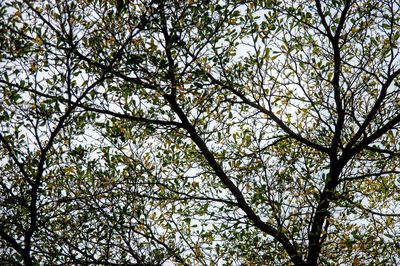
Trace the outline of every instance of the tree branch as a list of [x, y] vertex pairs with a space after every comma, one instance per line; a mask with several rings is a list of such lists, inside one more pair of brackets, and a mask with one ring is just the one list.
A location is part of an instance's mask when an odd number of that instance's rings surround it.
[[366, 117], [366, 118], [359, 129], [346, 146], [344, 150], [349, 152], [350, 154], [354, 154], [365, 148], [372, 142], [377, 139], [384, 134], [396, 124], [400, 121], [400, 115], [394, 118], [385, 125], [379, 129], [374, 133], [368, 137], [364, 139], [357, 145], [356, 144], [359, 139], [365, 131], [365, 130], [372, 121], [379, 109], [386, 96], [388, 89], [396, 77], [400, 76], [400, 68], [391, 74], [383, 85], [379, 96], [375, 103]]
[[176, 113], [181, 120], [190, 137], [196, 145], [210, 166], [221, 181], [230, 191], [235, 198], [239, 207], [245, 212], [247, 216], [254, 224], [258, 228], [269, 235], [273, 236], [276, 240], [280, 242], [291, 258], [292, 261], [297, 265], [304, 265], [304, 261], [302, 260], [301, 256], [284, 233], [263, 222], [260, 218], [252, 209], [248, 204], [239, 189], [226, 174], [209, 149], [206, 144], [189, 121], [184, 113], [177, 103], [175, 99], [169, 95], [164, 96], [169, 102], [171, 107]]
[[233, 88], [233, 86], [227, 85], [217, 79], [209, 73], [202, 69], [207, 76], [216, 84], [230, 91], [240, 98], [243, 102], [252, 107], [258, 110], [262, 113], [267, 115], [286, 133], [292, 138], [295, 139], [305, 145], [315, 149], [322, 152], [327, 153], [331, 150], [319, 144], [313, 142], [296, 133], [291, 129], [271, 111], [252, 101], [247, 98], [244, 94]]

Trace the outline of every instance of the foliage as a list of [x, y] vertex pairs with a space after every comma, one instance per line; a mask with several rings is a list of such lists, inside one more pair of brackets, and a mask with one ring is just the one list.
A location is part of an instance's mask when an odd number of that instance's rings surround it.
[[169, 262], [179, 265], [378, 265], [399, 263], [400, 194], [399, 155], [400, 104], [399, 3], [393, 0], [289, 1], [264, 0], [254, 1], [215, 0], [149, 1], [98, 0], [56, 1], [4, 0], [0, 5], [0, 143], [1, 190], [0, 197], [0, 259], [3, 263], [33, 265], [90, 264], [125, 265], [151, 265]]

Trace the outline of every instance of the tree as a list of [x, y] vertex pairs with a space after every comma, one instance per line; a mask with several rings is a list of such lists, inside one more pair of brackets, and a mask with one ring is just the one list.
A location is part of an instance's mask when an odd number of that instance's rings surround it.
[[0, 260], [11, 265], [64, 264], [152, 265], [169, 261], [179, 265], [324, 265], [399, 264], [400, 186], [399, 164], [400, 90], [400, 63], [399, 59], [400, 15], [399, 3], [393, 0], [291, 1], [193, 1], [128, 1], [106, 0], [51, 1], [7, 0], [1, 3], [0, 46], [1, 73], [0, 124], [1, 159]]

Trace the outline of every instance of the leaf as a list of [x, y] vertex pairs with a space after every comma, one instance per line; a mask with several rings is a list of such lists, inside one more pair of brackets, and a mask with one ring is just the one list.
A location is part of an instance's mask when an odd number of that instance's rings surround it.
[[0, 7], [0, 77], [0, 185], [2, 224], [0, 261], [31, 265], [63, 265], [69, 258], [86, 264], [101, 263], [128, 265], [134, 263], [157, 265], [168, 263], [187, 265], [328, 265], [332, 264], [381, 265], [392, 260], [398, 252], [394, 243], [400, 223], [398, 217], [380, 216], [373, 213], [387, 213], [400, 204], [398, 175], [400, 111], [398, 66], [398, 13], [396, 8], [365, 0], [346, 6], [349, 1], [322, 1], [307, 5], [305, 1], [219, 1], [215, 0], [159, 1], [94, 0], [44, 1], [5, 1]]
[[39, 45], [42, 45], [43, 41], [42, 40], [39, 36], [36, 36], [36, 38], [34, 40], [35, 43]]

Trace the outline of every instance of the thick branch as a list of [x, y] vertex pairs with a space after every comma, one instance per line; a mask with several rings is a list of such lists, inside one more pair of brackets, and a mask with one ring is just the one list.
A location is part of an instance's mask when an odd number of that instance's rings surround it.
[[338, 149], [341, 139], [345, 118], [345, 111], [343, 107], [340, 87], [341, 65], [342, 61], [340, 47], [339, 45], [340, 35], [346, 20], [347, 14], [351, 5], [351, 1], [347, 0], [341, 14], [340, 20], [334, 36], [333, 36], [322, 9], [320, 0], [316, 0], [316, 5], [318, 14], [325, 29], [332, 46], [333, 51], [334, 73], [331, 83], [334, 91], [334, 99], [336, 107], [337, 119], [329, 153], [330, 155], [330, 171], [323, 191], [321, 194], [311, 225], [311, 229], [309, 233], [309, 239], [308, 256], [307, 261], [308, 265], [317, 265], [322, 243], [326, 239], [321, 236], [323, 225], [329, 215], [328, 208], [334, 192], [338, 184], [339, 176], [344, 163], [338, 161], [337, 155]]
[[300, 255], [297, 252], [297, 251], [285, 234], [262, 221], [260, 218], [247, 203], [240, 190], [226, 174], [209, 149], [204, 141], [197, 132], [173, 97], [165, 94], [165, 98], [169, 101], [171, 107], [176, 113], [181, 120], [190, 137], [196, 145], [210, 166], [221, 181], [230, 191], [235, 198], [239, 207], [245, 212], [247, 216], [254, 224], [257, 227], [262, 231], [273, 237], [282, 244], [284, 248], [288, 253], [295, 265], [305, 265]]
[[24, 250], [16, 240], [5, 232], [2, 227], [2, 224], [0, 227], [0, 237], [10, 244], [17, 252], [23, 256], [25, 252]]

